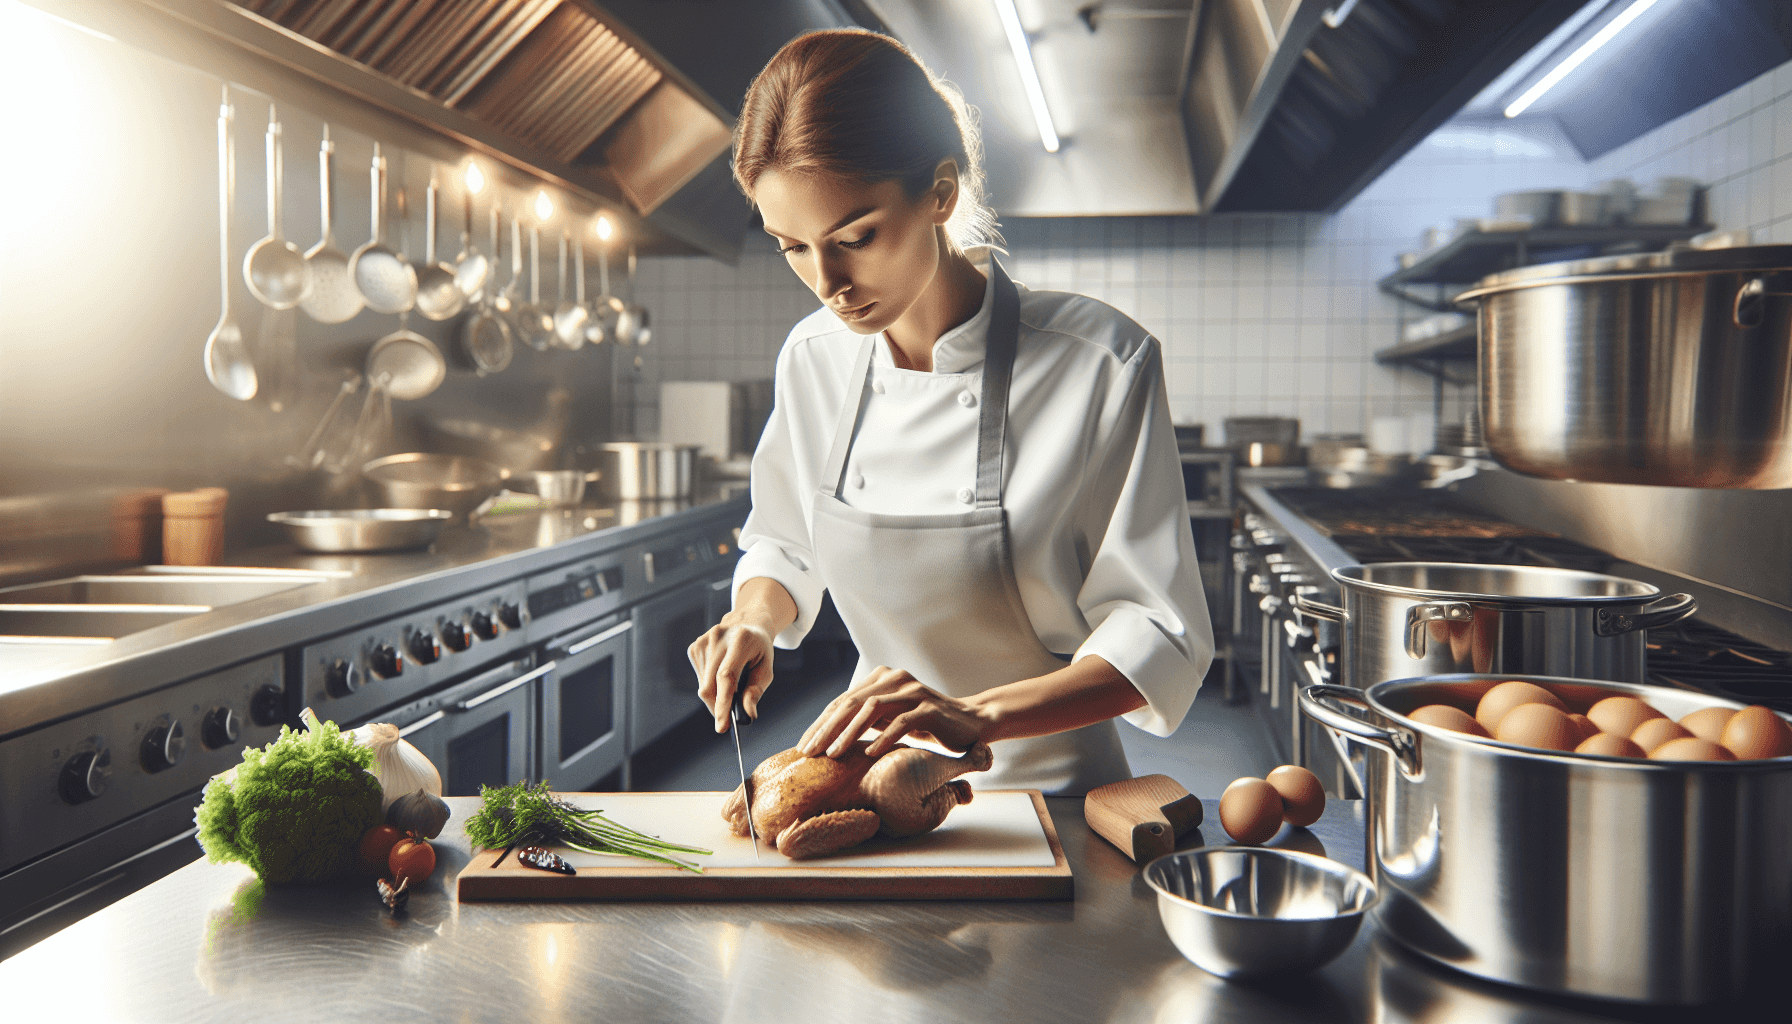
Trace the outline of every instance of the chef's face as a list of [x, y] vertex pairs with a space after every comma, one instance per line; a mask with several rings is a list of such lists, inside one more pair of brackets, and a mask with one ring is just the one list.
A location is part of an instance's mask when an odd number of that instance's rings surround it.
[[957, 164], [949, 160], [941, 163], [934, 185], [916, 197], [909, 197], [898, 180], [869, 184], [833, 176], [771, 169], [762, 173], [755, 183], [753, 197], [761, 212], [765, 227], [796, 274], [853, 332], [870, 335], [896, 324], [933, 283], [947, 249], [943, 228], [957, 200]]

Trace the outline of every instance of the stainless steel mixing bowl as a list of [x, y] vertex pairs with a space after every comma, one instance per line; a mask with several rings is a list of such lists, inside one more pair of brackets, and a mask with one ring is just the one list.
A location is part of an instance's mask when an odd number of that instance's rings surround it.
[[1187, 959], [1210, 973], [1226, 978], [1245, 978], [1313, 970], [1331, 961], [1350, 945], [1366, 912], [1377, 903], [1377, 888], [1366, 875], [1327, 858], [1286, 850], [1230, 846], [1178, 851], [1153, 860], [1144, 868], [1143, 877], [1157, 893], [1159, 913], [1171, 940]]
[[464, 516], [498, 491], [508, 474], [497, 466], [476, 458], [428, 453], [403, 453], [374, 460], [363, 466], [363, 476], [375, 488], [380, 505], [391, 508], [440, 509]]

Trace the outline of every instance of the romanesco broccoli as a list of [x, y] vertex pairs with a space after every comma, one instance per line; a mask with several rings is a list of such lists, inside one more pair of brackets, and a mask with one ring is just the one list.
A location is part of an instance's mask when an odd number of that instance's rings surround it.
[[247, 864], [267, 884], [318, 882], [345, 875], [354, 865], [357, 844], [367, 830], [382, 822], [382, 791], [378, 779], [369, 772], [374, 752], [356, 744], [333, 723], [322, 722], [307, 708], [304, 732], [283, 727], [280, 737], [263, 749], [249, 747], [233, 776], [220, 776], [208, 784], [196, 816], [199, 841], [213, 863], [237, 861]]

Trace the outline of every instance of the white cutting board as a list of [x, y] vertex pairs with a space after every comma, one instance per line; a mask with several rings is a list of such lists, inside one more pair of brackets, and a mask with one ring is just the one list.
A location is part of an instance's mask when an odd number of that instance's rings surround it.
[[579, 873], [569, 876], [520, 866], [513, 853], [499, 861], [501, 850], [477, 853], [457, 881], [460, 899], [753, 898], [1069, 898], [1071, 875], [1038, 791], [978, 791], [971, 803], [955, 808], [938, 830], [905, 840], [875, 840], [828, 857], [795, 862], [776, 852], [763, 836], [757, 860], [751, 839], [734, 837], [719, 812], [729, 793], [710, 792], [562, 794], [579, 807], [601, 809], [610, 820], [667, 841], [712, 850], [710, 854], [674, 855], [703, 867], [702, 875], [633, 858], [556, 849]]

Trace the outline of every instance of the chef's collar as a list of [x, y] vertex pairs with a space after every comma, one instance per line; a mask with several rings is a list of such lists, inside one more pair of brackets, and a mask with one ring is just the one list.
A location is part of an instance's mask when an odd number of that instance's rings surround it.
[[[967, 249], [965, 254], [986, 278], [985, 294], [979, 309], [971, 318], [943, 334], [934, 344], [932, 352], [932, 372], [942, 374], [967, 372], [983, 362], [987, 346], [988, 327], [992, 317], [994, 287], [991, 249], [980, 246]], [[895, 367], [887, 337], [880, 333], [875, 355], [876, 366]]]

